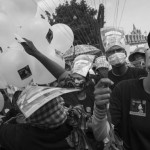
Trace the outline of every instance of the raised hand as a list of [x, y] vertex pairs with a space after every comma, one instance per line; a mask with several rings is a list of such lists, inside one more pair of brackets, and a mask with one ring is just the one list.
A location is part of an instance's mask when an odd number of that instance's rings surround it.
[[35, 46], [34, 46], [33, 42], [25, 38], [22, 38], [26, 41], [24, 42], [19, 43], [23, 46], [23, 47], [26, 52], [30, 55], [35, 56], [36, 53], [39, 52]]
[[95, 87], [94, 96], [95, 94], [95, 104], [98, 106], [100, 106], [108, 103], [109, 101], [111, 91], [109, 87], [109, 86], [113, 84], [113, 83], [110, 79], [106, 78], [102, 78], [97, 84]]

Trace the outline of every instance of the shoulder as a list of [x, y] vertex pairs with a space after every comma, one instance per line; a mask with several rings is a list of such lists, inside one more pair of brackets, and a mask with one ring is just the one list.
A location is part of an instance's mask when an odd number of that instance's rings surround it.
[[132, 89], [130, 88], [132, 88], [138, 84], [139, 79], [127, 79], [129, 80], [124, 80], [118, 83], [115, 87], [113, 91], [127, 91]]
[[137, 78], [146, 77], [147, 75], [147, 71], [144, 69], [137, 68], [133, 67], [129, 67], [128, 75], [129, 74], [133, 75], [132, 76], [132, 77]]
[[131, 72], [140, 73], [147, 74], [146, 70], [144, 69], [133, 67], [129, 67], [129, 69]]

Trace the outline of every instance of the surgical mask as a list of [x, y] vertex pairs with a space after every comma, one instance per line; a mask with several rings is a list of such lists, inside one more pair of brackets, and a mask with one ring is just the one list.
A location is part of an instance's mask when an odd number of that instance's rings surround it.
[[126, 60], [126, 56], [125, 53], [116, 53], [108, 57], [108, 62], [113, 66], [120, 64], [124, 64]]

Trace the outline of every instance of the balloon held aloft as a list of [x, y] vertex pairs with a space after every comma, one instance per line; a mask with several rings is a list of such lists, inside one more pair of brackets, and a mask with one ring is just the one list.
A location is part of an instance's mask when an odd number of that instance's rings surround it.
[[4, 77], [7, 83], [14, 86], [19, 87], [25, 87], [32, 79], [32, 74], [30, 68], [30, 62], [29, 57], [23, 50], [22, 46], [20, 44], [16, 43], [15, 43], [11, 46], [10, 46], [9, 50], [5, 52], [0, 55], [0, 66], [2, 74]]
[[[51, 73], [47, 70], [43, 64], [41, 64], [38, 60], [33, 57], [32, 58], [32, 63], [31, 68], [33, 75], [33, 79], [35, 83], [40, 84], [46, 84], [54, 82], [57, 79], [51, 74], [53, 73]], [[49, 49], [49, 50], [43, 52], [44, 56], [45, 55], [52, 60], [57, 63], [63, 68], [65, 68], [65, 62], [63, 58], [57, 54], [56, 53], [50, 46]]]
[[51, 46], [53, 46], [53, 48], [58, 50], [62, 52], [63, 53], [65, 53], [73, 44], [74, 39], [74, 35], [72, 29], [67, 25], [60, 23], [56, 24], [51, 27], [51, 29], [53, 33], [53, 38], [51, 42]]

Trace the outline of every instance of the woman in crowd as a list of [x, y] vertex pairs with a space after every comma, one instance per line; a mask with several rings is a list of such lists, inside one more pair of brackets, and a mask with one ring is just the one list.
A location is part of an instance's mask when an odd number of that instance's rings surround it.
[[92, 113], [93, 109], [94, 101], [94, 94], [93, 96], [94, 88], [94, 84], [92, 84], [89, 76], [89, 71], [92, 65], [94, 58], [94, 56], [92, 55], [80, 55], [76, 57], [73, 63], [73, 65], [70, 76], [69, 77], [71, 78], [66, 78], [66, 82], [64, 78], [60, 80], [63, 80], [65, 84], [66, 85], [60, 85], [60, 86], [69, 88], [70, 86], [74, 88], [80, 88], [80, 91], [78, 92], [67, 94], [66, 94], [62, 96], [64, 99], [68, 107], [71, 106], [80, 105], [78, 104], [83, 105], [84, 108], [86, 112], [91, 113]]

